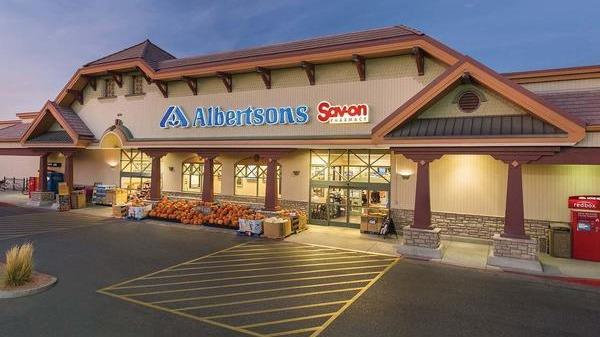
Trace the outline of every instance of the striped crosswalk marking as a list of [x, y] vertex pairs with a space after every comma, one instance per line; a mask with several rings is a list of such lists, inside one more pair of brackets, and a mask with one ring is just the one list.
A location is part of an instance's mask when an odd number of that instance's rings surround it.
[[252, 336], [317, 336], [361, 295], [398, 262], [396, 257], [319, 246], [282, 242], [259, 241], [239, 245], [98, 290], [100, 293], [148, 307], [168, 312]]

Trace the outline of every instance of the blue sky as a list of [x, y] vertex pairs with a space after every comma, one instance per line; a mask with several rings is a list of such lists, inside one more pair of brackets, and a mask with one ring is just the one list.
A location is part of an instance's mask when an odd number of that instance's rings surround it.
[[542, 68], [600, 64], [600, 4], [596, 1], [514, 1], [510, 0], [494, 1], [426, 1], [305, 0], [207, 1], [130, 1], [126, 0], [76, 1], [22, 1], [0, 0], [0, 75], [0, 118], [11, 118], [17, 112], [38, 110], [47, 99], [53, 99], [77, 68], [85, 63], [148, 38], [177, 57], [181, 57], [324, 35], [402, 24], [419, 29], [462, 53], [467, 54], [500, 72]]

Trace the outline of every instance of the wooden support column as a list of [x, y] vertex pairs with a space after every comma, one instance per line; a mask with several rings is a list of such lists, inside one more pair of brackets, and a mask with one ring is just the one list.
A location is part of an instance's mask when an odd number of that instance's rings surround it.
[[38, 184], [38, 191], [41, 192], [46, 192], [47, 190], [47, 180], [48, 168], [47, 170], [48, 162], [47, 160], [49, 153], [44, 153], [40, 155], [39, 167], [38, 176], [39, 179]]
[[411, 227], [422, 229], [431, 229], [431, 212], [430, 195], [429, 172], [429, 164], [432, 160], [420, 160], [417, 164], [416, 188], [414, 218]]
[[163, 151], [153, 150], [140, 150], [147, 154], [151, 159], [151, 178], [150, 195], [150, 199], [157, 200], [161, 198], [161, 158], [167, 153]]
[[214, 160], [217, 154], [211, 153], [202, 152], [197, 154], [202, 157], [204, 161], [203, 171], [202, 192], [202, 201], [207, 202], [214, 202]]
[[522, 186], [522, 174], [521, 163], [514, 159], [508, 166], [507, 194], [506, 199], [504, 232], [500, 235], [504, 237], [527, 239], [530, 237], [525, 234], [524, 217], [523, 189]]
[[69, 189], [69, 192], [73, 190], [74, 173], [73, 164], [73, 158], [75, 154], [75, 152], [71, 151], [64, 151], [66, 152], [62, 152], [65, 158], [64, 179], [64, 180], [67, 185]]
[[270, 211], [276, 211], [279, 207], [278, 193], [277, 182], [277, 157], [269, 157], [267, 165], [266, 179], [265, 202], [265, 210]]

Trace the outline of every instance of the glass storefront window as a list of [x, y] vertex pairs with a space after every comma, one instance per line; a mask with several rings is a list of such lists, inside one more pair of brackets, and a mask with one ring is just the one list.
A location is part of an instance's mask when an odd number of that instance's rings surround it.
[[151, 177], [151, 158], [141, 151], [133, 149], [121, 149], [120, 170], [120, 187], [126, 189], [130, 192], [150, 187]]
[[[204, 170], [204, 163], [200, 157], [196, 157], [185, 160], [183, 164], [182, 175], [182, 191], [187, 192], [196, 192], [200, 193], [202, 189]], [[214, 161], [213, 168], [213, 189], [216, 194], [221, 192], [222, 169], [222, 165], [219, 161]]]
[[[234, 188], [235, 195], [250, 196], [259, 196], [257, 197], [265, 196], [266, 186], [267, 167], [266, 162], [256, 161], [252, 158], [248, 158], [241, 161], [236, 164], [234, 169], [235, 189]], [[277, 189], [279, 194], [281, 194], [281, 166], [277, 165]]]

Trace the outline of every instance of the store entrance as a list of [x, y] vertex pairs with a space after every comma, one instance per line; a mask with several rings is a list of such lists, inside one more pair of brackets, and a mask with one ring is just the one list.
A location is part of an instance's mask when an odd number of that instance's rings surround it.
[[374, 213], [386, 213], [389, 206], [389, 196], [391, 176], [391, 160], [389, 151], [383, 150], [311, 150], [311, 177], [310, 188], [309, 219], [312, 224], [331, 225], [356, 228], [360, 228], [362, 217]]
[[387, 210], [389, 190], [381, 190], [373, 186], [370, 189], [366, 187], [336, 186], [324, 186], [322, 187], [312, 186], [313, 197], [311, 206], [311, 222], [316, 224], [338, 226], [354, 228], [360, 228], [361, 220], [361, 216], [369, 214], [374, 209], [383, 209]]

